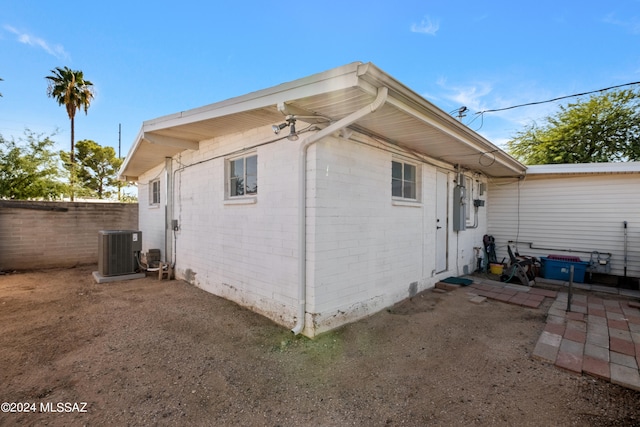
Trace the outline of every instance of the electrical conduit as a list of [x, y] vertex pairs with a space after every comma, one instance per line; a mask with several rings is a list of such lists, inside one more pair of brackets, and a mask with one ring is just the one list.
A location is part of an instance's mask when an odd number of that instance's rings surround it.
[[299, 146], [299, 239], [298, 246], [299, 250], [298, 269], [299, 276], [298, 295], [298, 312], [296, 324], [291, 331], [296, 335], [302, 332], [305, 326], [306, 302], [306, 173], [307, 151], [310, 146], [323, 138], [348, 126], [365, 116], [374, 112], [386, 102], [388, 93], [387, 87], [380, 87], [377, 91], [376, 99], [370, 104], [356, 111], [305, 139]]

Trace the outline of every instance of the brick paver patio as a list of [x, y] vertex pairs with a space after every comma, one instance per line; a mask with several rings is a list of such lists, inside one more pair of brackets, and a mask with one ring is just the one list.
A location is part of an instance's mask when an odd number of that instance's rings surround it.
[[568, 293], [493, 281], [476, 281], [466, 288], [472, 293], [486, 298], [530, 308], [539, 308], [546, 298], [554, 299], [547, 314], [546, 325], [537, 342], [532, 355], [535, 358], [572, 372], [594, 376], [628, 388], [640, 391], [640, 303], [626, 299], [604, 298], [595, 295], [575, 294], [572, 298], [570, 310], [567, 312]]

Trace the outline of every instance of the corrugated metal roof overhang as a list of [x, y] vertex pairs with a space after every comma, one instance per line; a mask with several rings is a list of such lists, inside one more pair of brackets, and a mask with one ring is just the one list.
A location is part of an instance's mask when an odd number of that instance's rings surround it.
[[326, 72], [210, 105], [145, 122], [118, 175], [135, 181], [139, 175], [184, 150], [197, 149], [200, 141], [281, 122], [283, 117], [277, 106], [283, 103], [292, 110], [323, 116], [338, 120], [374, 101], [379, 86], [389, 88], [387, 102], [375, 112], [359, 120], [351, 127], [356, 130], [451, 164], [457, 164], [466, 169], [477, 170], [494, 177], [524, 175], [526, 167], [485, 139], [448, 115], [372, 64], [353, 63]]

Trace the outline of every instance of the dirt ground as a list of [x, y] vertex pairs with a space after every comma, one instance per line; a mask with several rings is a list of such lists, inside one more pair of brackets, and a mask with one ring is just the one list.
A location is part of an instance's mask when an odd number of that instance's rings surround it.
[[527, 309], [494, 301], [472, 304], [464, 288], [445, 294], [426, 291], [390, 309], [312, 340], [293, 336], [289, 330], [247, 310], [180, 281], [161, 281], [151, 278], [97, 285], [91, 275], [96, 266], [0, 275], [0, 402], [16, 402], [12, 409], [24, 412], [0, 412], [0, 425], [169, 425], [316, 426], [533, 425], [619, 426], [640, 425], [640, 393], [588, 377], [580, 377], [533, 359], [530, 355], [543, 328], [547, 308]]

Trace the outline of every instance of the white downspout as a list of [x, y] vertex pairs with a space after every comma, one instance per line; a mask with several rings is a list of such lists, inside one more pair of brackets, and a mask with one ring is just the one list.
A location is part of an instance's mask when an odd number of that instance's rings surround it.
[[377, 97], [372, 103], [356, 111], [305, 139], [299, 146], [299, 236], [298, 247], [299, 251], [298, 268], [299, 275], [298, 298], [298, 302], [299, 306], [296, 324], [291, 331], [296, 335], [302, 332], [305, 326], [306, 304], [306, 175], [307, 151], [310, 146], [323, 138], [352, 124], [363, 117], [374, 112], [387, 101], [388, 87], [380, 87], [377, 91]]
[[166, 188], [165, 189], [165, 227], [164, 231], [165, 243], [165, 250], [164, 255], [166, 263], [171, 264], [173, 252], [171, 236], [171, 224], [173, 217], [173, 178], [172, 157], [165, 157]]

